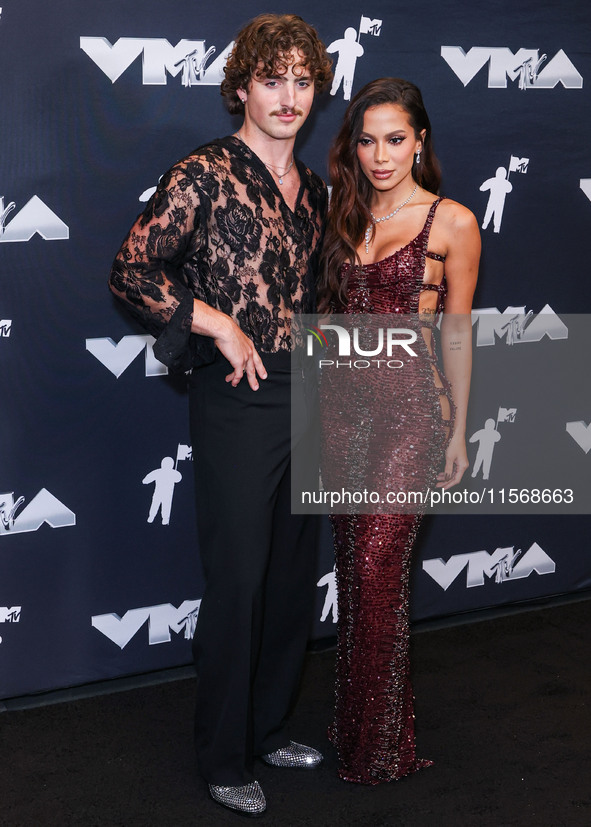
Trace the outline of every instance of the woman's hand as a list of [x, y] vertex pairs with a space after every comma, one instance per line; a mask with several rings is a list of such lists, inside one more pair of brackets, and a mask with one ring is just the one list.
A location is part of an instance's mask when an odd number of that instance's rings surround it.
[[461, 480], [464, 473], [469, 466], [466, 447], [465, 438], [459, 434], [454, 434], [451, 439], [445, 454], [445, 466], [444, 471], [438, 474], [436, 487], [446, 489], [458, 484]]

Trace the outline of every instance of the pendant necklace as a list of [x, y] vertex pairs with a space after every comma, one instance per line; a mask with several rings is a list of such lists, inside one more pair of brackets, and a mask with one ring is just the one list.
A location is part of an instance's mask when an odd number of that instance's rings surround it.
[[[292, 151], [291, 160], [289, 164], [282, 173], [277, 172], [278, 168], [271, 164], [269, 164], [263, 161], [263, 163], [271, 172], [273, 174], [278, 178], [279, 185], [283, 185], [283, 180], [289, 173], [293, 167], [294, 163], [294, 156]], [[244, 140], [239, 132], [235, 133], [235, 135], [241, 142], [248, 146]]]
[[369, 253], [369, 245], [372, 233], [373, 227], [377, 224], [388, 220], [394, 216], [399, 211], [413, 198], [418, 188], [418, 184], [417, 184], [409, 197], [390, 213], [387, 215], [382, 217], [376, 218], [372, 211], [370, 209], [370, 214], [372, 219], [372, 223], [368, 227], [365, 232], [364, 238], [365, 242], [365, 252], [367, 256]]
[[294, 162], [294, 157], [292, 152], [292, 157], [289, 166], [285, 169], [283, 173], [279, 174], [274, 166], [265, 162], [263, 162], [266, 167], [273, 173], [277, 176], [279, 185], [283, 185], [283, 179], [291, 170], [293, 166]]

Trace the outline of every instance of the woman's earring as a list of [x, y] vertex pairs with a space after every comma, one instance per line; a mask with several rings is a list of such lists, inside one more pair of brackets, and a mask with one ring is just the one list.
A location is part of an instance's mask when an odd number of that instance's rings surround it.
[[421, 151], [420, 149], [416, 154], [415, 159], [416, 164], [418, 164], [420, 163]]

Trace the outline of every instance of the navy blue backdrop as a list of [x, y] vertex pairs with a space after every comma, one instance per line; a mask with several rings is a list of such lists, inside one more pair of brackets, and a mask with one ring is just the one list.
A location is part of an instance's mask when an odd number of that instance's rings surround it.
[[[238, 125], [223, 109], [218, 82], [225, 52], [240, 25], [269, 6], [252, 0], [206, 4], [185, 0], [105, 0], [99, 4], [4, 0], [0, 13], [0, 116], [2, 123], [0, 197], [0, 698], [185, 664], [203, 587], [192, 505], [192, 474], [185, 394], [181, 382], [166, 375], [151, 353], [151, 340], [122, 313], [107, 292], [106, 279], [113, 256], [151, 188], [174, 161], [208, 139], [233, 132]], [[386, 75], [406, 77], [422, 87], [444, 176], [443, 193], [472, 208], [483, 228], [483, 260], [475, 307], [489, 314], [509, 308], [519, 321], [529, 313], [585, 313], [591, 296], [587, 234], [591, 225], [591, 64], [588, 8], [581, 2], [459, 3], [392, 4], [384, 0], [301, 2], [289, 8], [314, 24], [332, 52], [338, 73], [334, 88], [319, 101], [297, 144], [300, 158], [325, 176], [327, 149], [346, 108], [346, 97], [371, 79]], [[591, 568], [585, 546], [589, 516], [435, 516], [424, 526], [415, 562], [412, 617], [423, 619], [591, 588]], [[334, 634], [330, 538], [326, 524], [318, 580], [316, 638]], [[572, 411], [573, 430], [563, 436], [573, 462], [589, 472], [591, 409]], [[503, 455], [529, 439], [518, 413], [496, 422], [501, 436], [489, 474], [493, 483]], [[164, 525], [161, 511], [148, 523], [158, 476], [166, 473], [167, 456], [178, 473], [166, 483], [173, 494], [170, 521]], [[469, 423], [469, 435], [484, 425], [479, 411]], [[511, 409], [511, 400], [499, 394], [495, 406]], [[494, 347], [509, 347], [506, 332]]]

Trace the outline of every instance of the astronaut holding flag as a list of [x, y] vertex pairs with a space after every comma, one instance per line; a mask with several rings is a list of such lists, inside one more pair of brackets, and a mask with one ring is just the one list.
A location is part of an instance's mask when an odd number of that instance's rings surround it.
[[381, 32], [382, 20], [370, 18], [362, 15], [360, 21], [358, 35], [354, 27], [347, 27], [342, 38], [334, 41], [327, 48], [328, 53], [338, 53], [338, 59], [334, 71], [334, 78], [330, 94], [335, 96], [342, 82], [344, 100], [348, 102], [351, 98], [354, 75], [357, 59], [364, 54], [364, 49], [359, 42], [360, 34], [368, 34], [374, 36], [380, 36]]
[[480, 470], [482, 472], [482, 477], [484, 481], [489, 479], [495, 445], [500, 441], [501, 435], [498, 430], [498, 425], [504, 422], [513, 423], [517, 412], [517, 408], [511, 408], [499, 407], [497, 415], [496, 421], [492, 418], [487, 419], [483, 428], [473, 433], [469, 439], [469, 443], [478, 443], [478, 448], [471, 476], [475, 478]]
[[499, 234], [506, 197], [512, 190], [513, 186], [509, 181], [510, 172], [527, 173], [529, 158], [521, 158], [511, 155], [508, 170], [501, 166], [497, 168], [495, 176], [488, 179], [480, 185], [480, 191], [489, 191], [490, 195], [482, 225], [482, 229], [486, 229], [492, 219], [494, 232]]

